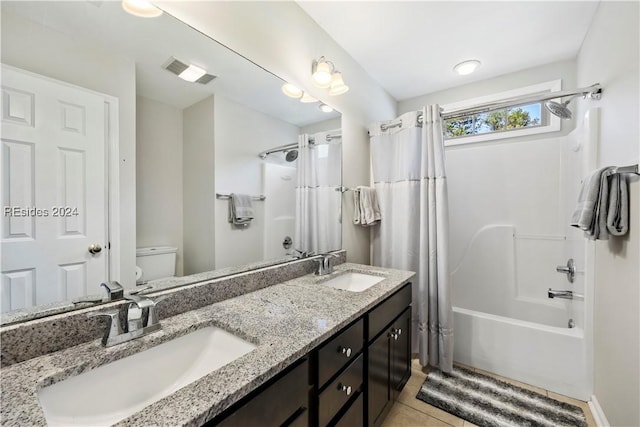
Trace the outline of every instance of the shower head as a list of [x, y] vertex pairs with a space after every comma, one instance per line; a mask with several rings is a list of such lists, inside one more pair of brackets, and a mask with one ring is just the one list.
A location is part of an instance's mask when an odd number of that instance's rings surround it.
[[292, 162], [296, 160], [298, 156], [298, 150], [294, 150], [296, 149], [288, 151], [287, 150], [285, 158], [287, 162]]
[[564, 120], [568, 120], [572, 118], [572, 112], [569, 110], [568, 105], [571, 101], [572, 98], [564, 102], [560, 103], [553, 101], [546, 101], [544, 104], [546, 109], [551, 113], [560, 118]]

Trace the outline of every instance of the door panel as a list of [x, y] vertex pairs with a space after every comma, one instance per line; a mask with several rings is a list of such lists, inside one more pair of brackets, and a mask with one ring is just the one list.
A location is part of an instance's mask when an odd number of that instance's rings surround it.
[[14, 310], [100, 292], [99, 284], [107, 279], [107, 255], [105, 250], [93, 255], [88, 252], [88, 246], [95, 243], [107, 248], [106, 219], [107, 202], [106, 171], [106, 146], [105, 99], [100, 95], [50, 79], [2, 66], [2, 198], [5, 211], [2, 220], [2, 311]]
[[411, 350], [410, 346], [411, 330], [411, 309], [407, 308], [403, 313], [394, 323], [392, 329], [397, 333], [397, 339], [391, 339], [391, 344], [392, 348], [391, 355], [391, 373], [392, 389], [395, 399], [407, 381], [411, 374]]
[[389, 367], [390, 348], [389, 345], [389, 338], [387, 334], [383, 332], [375, 341], [370, 344], [368, 351], [369, 360], [368, 365], [368, 426], [379, 425], [382, 421], [391, 402]]

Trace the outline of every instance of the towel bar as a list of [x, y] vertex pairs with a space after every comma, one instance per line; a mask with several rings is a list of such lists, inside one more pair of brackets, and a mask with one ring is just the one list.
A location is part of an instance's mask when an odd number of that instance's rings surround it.
[[[219, 199], [226, 200], [231, 198], [231, 195], [229, 194], [216, 193], [216, 198]], [[251, 199], [254, 200], [262, 201], [266, 200], [266, 197], [263, 195], [259, 195], [261, 196], [251, 196]]]
[[629, 173], [633, 174], [640, 175], [638, 167], [638, 163], [634, 165], [615, 167], [612, 173], [616, 174], [625, 173]]

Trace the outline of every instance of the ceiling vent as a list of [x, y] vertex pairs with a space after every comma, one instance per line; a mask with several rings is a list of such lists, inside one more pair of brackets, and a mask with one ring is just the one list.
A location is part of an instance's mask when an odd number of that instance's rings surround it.
[[[169, 71], [178, 76], [190, 66], [172, 57], [163, 65], [163, 68]], [[194, 82], [202, 84], [206, 84], [216, 78], [216, 76], [209, 74], [204, 74]]]

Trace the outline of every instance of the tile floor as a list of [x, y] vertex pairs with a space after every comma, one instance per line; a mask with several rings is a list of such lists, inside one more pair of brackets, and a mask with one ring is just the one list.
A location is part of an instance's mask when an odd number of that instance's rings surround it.
[[[412, 375], [381, 427], [435, 427], [439, 426], [450, 427], [473, 427], [473, 424], [428, 404], [415, 397], [427, 376], [415, 358], [412, 364]], [[488, 372], [482, 370], [464, 366], [466, 368], [490, 376], [517, 386], [537, 392], [557, 400], [567, 402], [580, 407], [585, 413], [589, 427], [597, 427], [587, 404], [587, 403], [561, 395]]]

